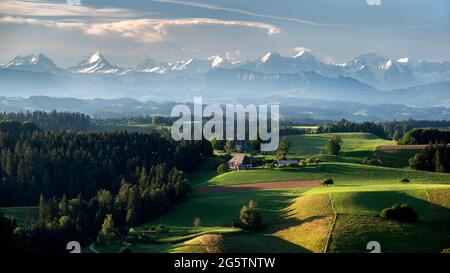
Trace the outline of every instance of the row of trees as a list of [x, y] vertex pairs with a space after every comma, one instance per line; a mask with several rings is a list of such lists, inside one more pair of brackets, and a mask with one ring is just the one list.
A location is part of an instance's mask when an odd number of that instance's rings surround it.
[[348, 121], [348, 120], [343, 119], [333, 124], [331, 124], [320, 126], [317, 130], [318, 133], [326, 133], [349, 132], [360, 132], [371, 133], [380, 137], [381, 138], [386, 138], [388, 137], [383, 127], [380, 123], [370, 122], [363, 122], [361, 123]]
[[411, 168], [418, 170], [437, 172], [448, 173], [450, 172], [450, 148], [445, 144], [439, 145], [435, 145], [429, 144], [426, 148], [420, 151], [413, 157], [409, 160], [409, 164]]
[[[382, 138], [393, 139], [398, 141], [408, 133], [408, 132], [417, 128], [446, 128], [450, 127], [450, 121], [439, 121], [417, 120], [394, 121], [372, 122], [354, 122], [343, 119], [335, 123], [330, 123], [320, 126], [317, 131], [319, 133], [346, 132], [365, 132], [374, 134]], [[427, 144], [427, 142], [421, 144]]]
[[62, 130], [66, 130], [70, 129], [78, 131], [85, 131], [90, 127], [91, 121], [90, 117], [88, 115], [81, 113], [64, 112], [50, 111], [52, 112], [38, 111], [30, 112], [0, 112], [0, 120], [6, 120], [22, 122], [30, 122], [36, 124], [41, 130], [46, 131]]
[[399, 144], [412, 145], [418, 144], [441, 143], [450, 143], [450, 131], [441, 130], [437, 129], [415, 129], [405, 134], [401, 140], [399, 140]]

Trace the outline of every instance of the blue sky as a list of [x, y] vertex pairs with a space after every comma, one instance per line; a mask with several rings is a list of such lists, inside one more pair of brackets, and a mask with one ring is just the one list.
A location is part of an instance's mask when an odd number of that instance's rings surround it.
[[450, 0], [316, 0], [312, 1], [294, 0], [216, 0], [212, 1], [194, 0], [102, 0], [82, 1], [81, 6], [68, 5], [66, 1], [2, 0], [0, 6], [0, 64], [19, 54], [43, 53], [54, 59], [57, 64], [64, 67], [74, 64], [87, 53], [100, 50], [111, 62], [126, 66], [134, 66], [144, 54], [158, 60], [175, 60], [220, 54], [231, 59], [247, 60], [259, 57], [268, 51], [277, 51], [284, 55], [294, 55], [296, 48], [307, 48], [326, 61], [343, 62], [364, 53], [373, 52], [393, 58], [408, 57], [413, 59], [450, 60]]

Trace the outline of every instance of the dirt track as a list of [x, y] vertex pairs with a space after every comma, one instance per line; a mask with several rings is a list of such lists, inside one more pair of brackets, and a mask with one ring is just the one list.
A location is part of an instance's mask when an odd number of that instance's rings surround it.
[[424, 148], [428, 145], [384, 145], [376, 148], [376, 150], [384, 151], [391, 150], [411, 150], [426, 149]]
[[200, 188], [194, 192], [200, 194], [222, 193], [233, 192], [254, 190], [271, 189], [295, 188], [312, 187], [316, 187], [321, 185], [321, 180], [295, 180], [291, 181], [283, 181], [267, 182], [255, 183], [243, 184], [224, 186], [208, 186]]

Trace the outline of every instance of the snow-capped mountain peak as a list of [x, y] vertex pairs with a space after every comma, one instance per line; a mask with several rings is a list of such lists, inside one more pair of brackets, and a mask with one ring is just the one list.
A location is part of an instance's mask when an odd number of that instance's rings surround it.
[[101, 60], [102, 59], [104, 59], [103, 55], [99, 52], [97, 50], [97, 52], [90, 54], [88, 63], [95, 63]]
[[209, 57], [207, 60], [211, 62], [211, 67], [215, 68], [216, 67], [220, 66], [224, 61], [224, 57], [223, 59], [220, 55], [216, 55], [216, 56]]
[[279, 53], [275, 52], [269, 52], [267, 53], [263, 56], [260, 58], [260, 62], [265, 63], [275, 59], [281, 59], [283, 58]]
[[272, 54], [273, 53], [270, 52], [266, 53], [263, 57], [262, 56], [260, 60], [264, 63], [268, 61], [272, 55]]
[[392, 64], [392, 60], [390, 59], [383, 64], [378, 67], [383, 70], [387, 70], [391, 68]]
[[37, 55], [31, 54], [32, 55], [20, 56], [16, 56], [13, 60], [0, 67], [3, 68], [17, 70], [31, 71], [36, 72], [54, 72], [58, 70], [58, 68], [51, 59], [42, 54]]
[[88, 73], [113, 74], [117, 73], [122, 74], [125, 70], [117, 66], [111, 65], [101, 53], [97, 51], [93, 53], [88, 54], [84, 59], [75, 66], [69, 68], [69, 69], [78, 73]]
[[297, 53], [291, 58], [295, 59], [303, 56], [306, 56], [309, 52], [309, 55], [312, 55], [310, 50], [306, 48], [296, 48]]

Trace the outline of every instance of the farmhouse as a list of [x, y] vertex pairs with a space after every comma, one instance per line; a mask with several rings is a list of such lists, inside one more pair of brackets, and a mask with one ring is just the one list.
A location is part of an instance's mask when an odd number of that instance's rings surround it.
[[227, 162], [229, 170], [245, 170], [252, 167], [252, 165], [251, 158], [248, 157], [244, 154], [236, 154], [234, 157]]

